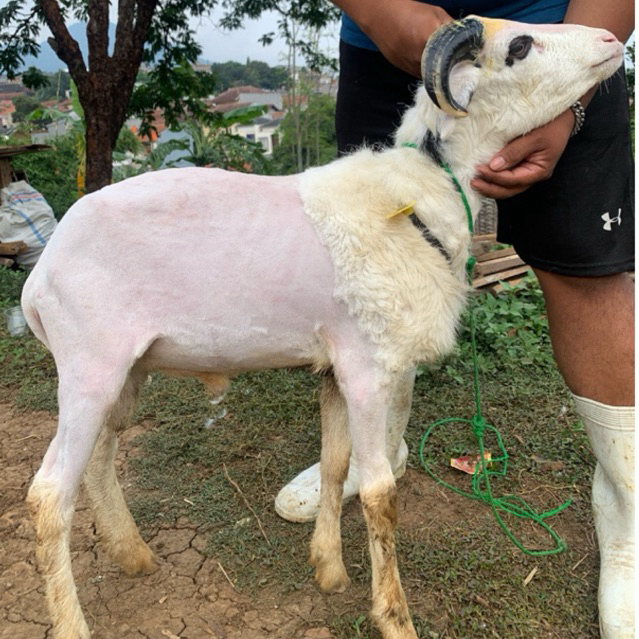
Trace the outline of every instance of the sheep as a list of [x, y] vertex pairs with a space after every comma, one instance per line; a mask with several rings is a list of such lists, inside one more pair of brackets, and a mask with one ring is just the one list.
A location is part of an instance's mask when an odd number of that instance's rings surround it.
[[[59, 426], [26, 496], [37, 531], [37, 559], [44, 578], [55, 639], [89, 639], [90, 633], [79, 605], [71, 568], [69, 539], [74, 503], [82, 478], [93, 505], [97, 526], [108, 554], [127, 574], [142, 574], [154, 569], [154, 555], [141, 537], [126, 506], [114, 470], [117, 432], [127, 426], [141, 387], [151, 370], [199, 377], [215, 396], [224, 392], [233, 374], [265, 368], [306, 366], [325, 371], [322, 392], [321, 510], [310, 546], [318, 586], [325, 592], [342, 592], [350, 583], [340, 553], [341, 486], [347, 473], [351, 446], [360, 471], [360, 496], [368, 529], [372, 571], [372, 615], [385, 639], [416, 639], [398, 572], [394, 535], [397, 517], [395, 481], [385, 451], [386, 414], [407, 387], [414, 366], [450, 351], [468, 288], [463, 270], [471, 240], [461, 195], [439, 163], [446, 160], [465, 191], [474, 216], [482, 198], [469, 187], [476, 165], [487, 161], [510, 140], [555, 118], [592, 87], [610, 76], [620, 65], [623, 46], [607, 31], [575, 26], [527, 25], [472, 16], [443, 27], [428, 41], [423, 58], [424, 83], [402, 120], [392, 149], [362, 148], [351, 155], [294, 176], [268, 177], [197, 168], [166, 170], [135, 177], [84, 197], [64, 217], [25, 285], [22, 302], [30, 328], [54, 355], [59, 379]], [[414, 217], [396, 213], [412, 208]]]

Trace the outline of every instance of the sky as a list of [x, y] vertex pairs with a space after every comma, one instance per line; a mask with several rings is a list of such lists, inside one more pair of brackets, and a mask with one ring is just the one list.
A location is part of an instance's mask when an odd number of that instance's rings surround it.
[[[201, 57], [211, 62], [224, 62], [232, 60], [244, 63], [248, 58], [265, 62], [271, 66], [285, 64], [287, 49], [285, 42], [278, 37], [271, 45], [264, 46], [259, 42], [259, 38], [266, 33], [273, 32], [277, 33], [277, 15], [273, 12], [265, 12], [259, 20], [244, 20], [243, 29], [232, 31], [223, 30], [216, 25], [222, 15], [222, 10], [215, 10], [209, 18], [193, 20], [192, 25], [197, 32], [197, 39], [203, 50]], [[339, 25], [335, 23], [331, 33], [327, 33], [322, 46], [330, 55], [337, 58], [338, 34]]]
[[[201, 58], [209, 62], [225, 62], [230, 60], [245, 63], [247, 59], [264, 61], [271, 66], [286, 64], [287, 47], [284, 41], [277, 37], [271, 45], [263, 46], [259, 40], [262, 35], [271, 32], [277, 33], [277, 15], [273, 12], [264, 12], [259, 20], [244, 20], [242, 29], [231, 31], [222, 30], [217, 24], [223, 15], [223, 9], [219, 7], [212, 11], [210, 17], [193, 19], [191, 24], [196, 33], [196, 39], [203, 49]], [[339, 24], [335, 23], [332, 30], [327, 32], [322, 44], [323, 53], [337, 58]], [[44, 42], [51, 35], [47, 27], [42, 27], [37, 41]], [[117, 22], [117, 2], [113, 1], [111, 5], [111, 22]], [[0, 0], [0, 7], [5, 6], [8, 0]]]

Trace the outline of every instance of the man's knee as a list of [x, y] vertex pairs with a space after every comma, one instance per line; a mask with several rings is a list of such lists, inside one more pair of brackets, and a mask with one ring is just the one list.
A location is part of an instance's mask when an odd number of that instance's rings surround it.
[[546, 298], [556, 295], [583, 298], [587, 301], [612, 296], [619, 296], [623, 299], [634, 299], [634, 281], [629, 273], [622, 273], [597, 277], [586, 277], [568, 276], [538, 269], [534, 270]]

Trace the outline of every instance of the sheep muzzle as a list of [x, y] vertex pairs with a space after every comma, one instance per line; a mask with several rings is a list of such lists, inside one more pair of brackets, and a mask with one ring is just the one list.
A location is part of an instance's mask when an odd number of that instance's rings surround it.
[[429, 38], [422, 56], [422, 77], [427, 92], [434, 104], [446, 113], [455, 117], [465, 117], [467, 112], [453, 97], [450, 90], [449, 75], [453, 67], [460, 62], [466, 60], [476, 61], [484, 44], [485, 29], [490, 29], [489, 23], [493, 21], [475, 16], [470, 16], [464, 19], [452, 22], [441, 27]]

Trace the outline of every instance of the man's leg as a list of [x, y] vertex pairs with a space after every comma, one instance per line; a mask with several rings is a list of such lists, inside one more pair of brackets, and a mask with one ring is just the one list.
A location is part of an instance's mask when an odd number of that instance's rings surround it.
[[572, 277], [536, 270], [545, 298], [553, 350], [561, 373], [573, 394], [613, 406], [634, 406], [634, 283], [627, 273], [603, 277]]
[[552, 343], [557, 362], [567, 384], [575, 397], [575, 402], [597, 460], [592, 492], [593, 511], [600, 552], [599, 615], [602, 639], [634, 639], [635, 602], [634, 583], [634, 284], [627, 274], [591, 278], [563, 276], [536, 270], [545, 297]]

